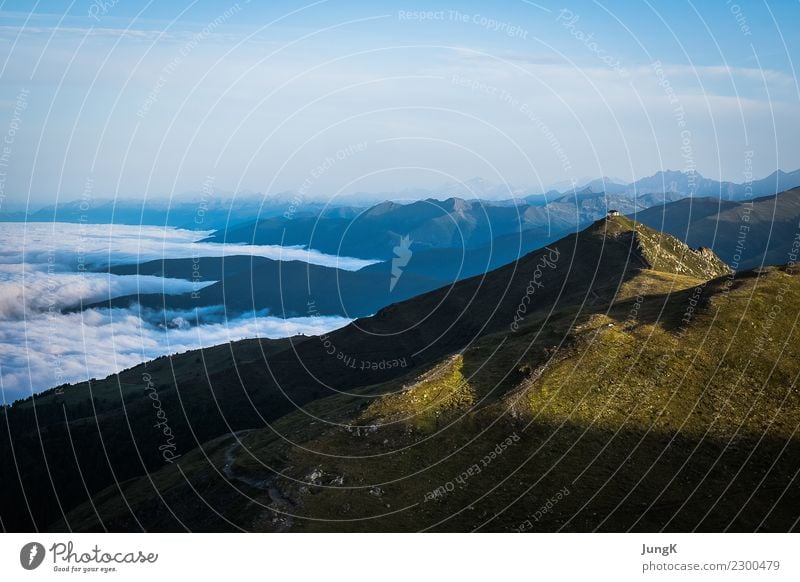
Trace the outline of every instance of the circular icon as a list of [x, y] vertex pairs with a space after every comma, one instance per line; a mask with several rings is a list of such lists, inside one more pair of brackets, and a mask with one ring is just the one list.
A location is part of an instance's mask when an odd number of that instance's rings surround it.
[[33, 570], [40, 566], [45, 557], [45, 549], [42, 544], [35, 542], [30, 542], [23, 546], [20, 552], [20, 562], [23, 568], [27, 570]]

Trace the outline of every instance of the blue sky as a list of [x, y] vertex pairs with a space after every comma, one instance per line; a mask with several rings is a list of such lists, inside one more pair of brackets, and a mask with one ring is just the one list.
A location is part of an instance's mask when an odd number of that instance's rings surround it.
[[200, 189], [209, 176], [220, 190], [274, 192], [303, 189], [308, 196], [325, 197], [360, 191], [393, 191], [479, 176], [494, 181], [544, 188], [552, 183], [605, 175], [630, 180], [664, 169], [696, 169], [708, 177], [742, 181], [750, 160], [756, 177], [800, 167], [800, 90], [797, 83], [799, 2], [790, 2], [458, 2], [143, 2], [97, 0], [90, 2], [36, 2], [4, 2], [0, 16], [0, 132], [5, 143], [0, 209], [82, 197], [162, 197]]

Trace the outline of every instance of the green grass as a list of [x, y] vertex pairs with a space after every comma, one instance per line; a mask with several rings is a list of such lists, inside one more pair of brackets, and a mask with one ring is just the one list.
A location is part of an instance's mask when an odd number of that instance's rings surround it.
[[[675, 244], [665, 244], [649, 234], [631, 239], [654, 269], [643, 268], [621, 283], [612, 304], [568, 304], [558, 312], [532, 312], [514, 334], [506, 329], [482, 337], [464, 349], [392, 379], [320, 398], [244, 435], [234, 460], [235, 471], [253, 481], [269, 480], [291, 506], [292, 520], [276, 517], [286, 508], [261, 490], [217, 475], [232, 438], [222, 437], [205, 446], [211, 461], [195, 449], [178, 463], [151, 474], [156, 487], [189, 528], [201, 530], [232, 529], [315, 531], [515, 530], [527, 519], [540, 531], [653, 531], [789, 529], [798, 516], [800, 492], [793, 486], [800, 450], [794, 431], [800, 424], [800, 395], [794, 383], [800, 370], [800, 344], [794, 318], [800, 311], [800, 276], [775, 268], [739, 276], [729, 288], [727, 278], [718, 278], [699, 288], [704, 273], [725, 274], [714, 258]], [[122, 484], [146, 529], [174, 529], [174, 524], [155, 508], [150, 480], [138, 479]], [[99, 511], [114, 523], [130, 524], [126, 506], [112, 487], [96, 497]], [[594, 226], [612, 237], [630, 237], [634, 223], [622, 217]], [[571, 492], [537, 522], [533, 517], [550, 496], [565, 488]], [[92, 524], [92, 508], [85, 503], [70, 514], [81, 525]], [[483, 460], [512, 434], [519, 439], [485, 464]], [[430, 500], [430, 492], [452, 483], [446, 494]], [[477, 464], [481, 471], [464, 479], [464, 473]], [[232, 522], [220, 521], [209, 506]]]
[[[458, 499], [474, 499], [479, 489], [512, 472], [539, 441], [533, 433], [556, 434], [550, 454], [579, 442], [573, 432], [583, 431], [576, 460], [558, 469], [564, 474], [577, 475], [591, 462], [590, 451], [602, 451], [621, 459], [641, 440], [663, 446], [680, 441], [687, 457], [693, 449], [703, 451], [689, 468], [710, 467], [723, 455], [755, 451], [754, 441], [785, 443], [800, 422], [800, 400], [792, 383], [797, 372], [798, 338], [790, 320], [772, 330], [769, 351], [747, 365], [746, 351], [752, 344], [751, 333], [730, 335], [741, 318], [747, 327], [764, 318], [778, 289], [788, 281], [792, 290], [785, 295], [784, 304], [795, 313], [800, 313], [800, 285], [797, 278], [775, 269], [742, 285], [728, 296], [720, 295], [721, 283], [711, 284], [709, 293], [717, 293], [684, 330], [679, 326], [692, 288], [667, 297], [649, 296], [640, 321], [623, 327], [629, 304], [621, 303], [608, 314], [589, 314], [569, 337], [561, 354], [553, 352], [552, 362], [535, 381], [521, 380], [518, 388], [487, 408], [478, 408], [435, 435], [416, 430], [416, 418], [409, 419], [404, 427], [390, 426], [358, 438], [328, 433], [311, 443], [310, 449], [332, 455], [384, 455], [371, 458], [320, 458], [314, 453], [294, 451], [289, 458], [293, 478], [302, 480], [312, 465], [341, 478], [354, 489], [321, 488], [309, 493], [285, 481], [286, 490], [302, 499], [305, 515], [336, 520], [375, 515], [420, 502], [431, 489], [454, 478], [508, 433], [530, 426], [520, 448], [498, 464], [488, 467], [480, 480], [468, 481], [466, 487], [440, 503], [423, 503], [399, 515], [355, 522], [298, 521], [297, 528], [330, 529], [414, 528], [456, 508]], [[404, 417], [422, 402], [408, 401], [414, 389], [402, 396], [385, 396], [370, 407], [386, 418]], [[526, 466], [518, 476], [525, 483], [535, 483], [549, 467], [546, 463]], [[609, 476], [599, 466], [587, 483], [589, 491], [599, 490], [606, 502], [617, 497], [602, 491], [603, 478]], [[521, 354], [524, 343], [532, 339], [526, 334], [505, 345], [503, 352]], [[668, 463], [653, 472], [666, 480], [681, 475], [680, 468]], [[471, 376], [469, 382], [476, 393], [489, 393], [494, 388]], [[476, 526], [464, 514], [452, 520], [457, 529]], [[713, 472], [709, 483], [719, 487], [726, 475]], [[786, 459], [771, 449], [763, 451], [763, 459]], [[381, 496], [372, 495], [368, 486], [381, 483]], [[507, 371], [502, 364], [486, 377], [497, 377]], [[492, 506], [499, 509], [504, 494], [497, 493]], [[628, 480], [635, 469], [627, 467], [622, 473]], [[481, 344], [494, 344], [497, 338], [486, 338]], [[542, 361], [529, 360], [534, 371]], [[661, 313], [662, 320], [654, 320], [652, 312]], [[468, 351], [462, 357], [468, 362], [473, 354]], [[527, 333], [536, 335], [533, 324]]]
[[463, 374], [463, 356], [458, 355], [447, 359], [398, 393], [384, 396], [369, 406], [359, 419], [360, 423], [366, 425], [383, 425], [394, 422], [404, 422], [415, 429], [424, 432], [432, 432], [455, 415], [465, 412], [475, 404], [476, 396]]

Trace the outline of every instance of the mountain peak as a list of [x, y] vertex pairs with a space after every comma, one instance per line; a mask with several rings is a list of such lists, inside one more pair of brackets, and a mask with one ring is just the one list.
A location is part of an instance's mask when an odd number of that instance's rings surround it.
[[403, 205], [388, 200], [373, 206], [364, 212], [364, 215], [369, 216], [375, 216], [383, 214], [390, 212]]
[[626, 216], [609, 214], [606, 218], [596, 222], [588, 229], [593, 236], [602, 238], [606, 243], [608, 238], [630, 242], [631, 254], [636, 256], [647, 269], [692, 277], [697, 279], [706, 280], [729, 274], [731, 269], [710, 249], [705, 247], [694, 249], [670, 234], [655, 230]]

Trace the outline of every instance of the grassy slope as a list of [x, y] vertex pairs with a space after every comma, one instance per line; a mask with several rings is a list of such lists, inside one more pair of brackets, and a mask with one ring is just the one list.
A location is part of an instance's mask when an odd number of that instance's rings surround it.
[[732, 265], [739, 256], [738, 268], [742, 270], [759, 266], [785, 264], [798, 229], [800, 217], [800, 188], [795, 188], [775, 195], [753, 199], [750, 203], [736, 203], [710, 198], [684, 199], [667, 205], [649, 208], [636, 214], [638, 220], [654, 229], [669, 233], [693, 246], [710, 246], [723, 260]]
[[[153, 500], [153, 484], [137, 478], [123, 488], [139, 522], [134, 521], [118, 493], [108, 489], [94, 500], [105, 527], [160, 529], [354, 530], [483, 529], [593, 530], [790, 529], [798, 515], [799, 495], [791, 484], [797, 470], [798, 445], [793, 432], [800, 422], [800, 403], [796, 387], [798, 340], [792, 317], [769, 317], [779, 303], [784, 314], [800, 314], [800, 277], [776, 268], [755, 276], [716, 279], [703, 288], [699, 278], [646, 270], [625, 281], [612, 307], [582, 305], [528, 318], [517, 333], [497, 332], [424, 368], [382, 383], [319, 399], [261, 429], [218, 439], [185, 456], [178, 467], [168, 466], [152, 475], [165, 504]], [[68, 515], [71, 526], [90, 530], [101, 527], [92, 507], [85, 504]], [[482, 460], [511, 435], [520, 437], [484, 465]], [[614, 221], [612, 236], [629, 236], [630, 224]], [[536, 512], [561, 490], [563, 498], [542, 515]], [[453, 489], [431, 499], [431, 492], [450, 483]], [[481, 472], [455, 480], [477, 462]]]
[[[503, 399], [475, 409], [467, 398], [459, 412], [449, 409], [437, 426], [423, 431], [415, 417], [367, 436], [370, 444], [356, 443], [337, 430], [305, 446], [338, 457], [334, 459], [294, 449], [288, 460], [291, 477], [308, 480], [309, 468], [321, 467], [326, 475], [342, 475], [345, 483], [363, 487], [382, 481], [380, 503], [371, 502], [368, 491], [323, 489], [307, 494], [287, 480], [284, 486], [302, 501], [303, 516], [340, 520], [379, 515], [393, 508], [414, 506], [398, 514], [352, 522], [297, 521], [297, 529], [472, 529], [478, 527], [508, 531], [535, 513], [544, 501], [566, 486], [572, 493], [535, 525], [536, 529], [725, 529], [755, 530], [766, 518], [766, 529], [787, 529], [799, 515], [797, 490], [789, 485], [797, 472], [795, 428], [800, 424], [800, 397], [794, 385], [797, 378], [798, 336], [791, 318], [782, 318], [770, 328], [758, 329], [767, 320], [773, 298], [784, 285], [790, 285], [782, 303], [788, 313], [800, 313], [800, 279], [777, 270], [746, 282], [726, 297], [720, 294], [722, 280], [707, 291], [709, 302], [692, 324], [679, 326], [692, 292], [677, 293], [666, 300], [653, 295], [643, 303], [637, 321], [629, 321], [631, 302], [618, 305], [609, 315], [589, 315], [571, 332], [563, 349], [552, 353], [543, 372], [540, 359], [521, 358], [534, 372]], [[452, 480], [512, 433], [524, 434], [521, 442], [445, 498], [424, 502], [427, 492]], [[466, 380], [470, 393], [488, 394], [497, 388], [493, 380], [509, 371], [502, 363], [483, 380], [476, 374]], [[409, 417], [407, 407], [396, 407], [394, 418], [379, 400], [380, 415], [374, 415], [375, 404], [359, 416], [359, 422], [370, 423]], [[423, 418], [432, 412], [422, 395], [434, 388], [423, 383], [413, 386], [402, 401], [420, 401], [417, 414]], [[504, 352], [523, 353], [538, 327], [532, 326], [526, 335], [504, 345]], [[373, 450], [393, 451], [414, 444], [413, 448], [368, 460], [340, 458]], [[766, 351], [759, 355], [751, 350], [762, 334]], [[476, 503], [482, 494], [508, 477], [488, 498]], [[744, 331], [731, 335], [744, 314]], [[660, 322], [652, 317], [664, 308]], [[469, 440], [486, 430], [475, 443]], [[496, 337], [483, 340], [496, 345]]]

